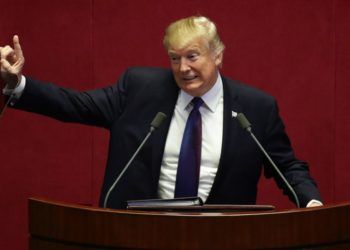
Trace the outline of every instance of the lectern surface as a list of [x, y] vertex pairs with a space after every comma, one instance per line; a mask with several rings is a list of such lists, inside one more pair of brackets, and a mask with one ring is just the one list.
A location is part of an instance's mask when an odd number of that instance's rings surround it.
[[281, 211], [249, 212], [217, 212], [213, 213], [199, 212], [179, 212], [137, 211], [104, 209], [72, 205], [40, 199], [29, 199], [29, 236], [30, 250], [53, 249], [57, 250], [104, 249], [302, 249], [350, 249], [350, 203], [331, 205], [316, 208], [296, 209]]

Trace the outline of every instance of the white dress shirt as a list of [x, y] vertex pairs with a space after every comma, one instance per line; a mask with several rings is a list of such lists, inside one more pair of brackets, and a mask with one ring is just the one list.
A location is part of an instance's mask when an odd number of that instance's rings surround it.
[[[204, 201], [206, 201], [215, 178], [221, 155], [223, 131], [223, 89], [221, 76], [219, 74], [217, 80], [210, 90], [201, 97], [204, 103], [199, 110], [202, 117], [202, 142], [201, 161], [198, 192], [198, 196]], [[166, 199], [174, 198], [174, 194], [179, 155], [184, 131], [188, 117], [192, 109], [191, 100], [194, 98], [182, 90], [180, 90], [168, 133], [161, 167], [158, 191], [159, 198]]]

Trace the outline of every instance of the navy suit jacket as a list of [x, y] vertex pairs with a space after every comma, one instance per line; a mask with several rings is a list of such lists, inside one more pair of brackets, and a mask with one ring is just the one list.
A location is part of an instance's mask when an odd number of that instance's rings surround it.
[[[152, 136], [112, 193], [107, 207], [124, 208], [127, 200], [157, 198], [158, 183], [161, 163], [168, 131], [171, 119], [179, 93], [179, 89], [170, 70], [155, 68], [130, 68], [122, 76], [117, 84], [100, 89], [82, 92], [61, 88], [52, 84], [41, 83], [29, 78], [22, 96], [14, 107], [46, 115], [67, 122], [74, 122], [103, 127], [110, 131], [109, 153], [100, 200], [101, 205], [107, 191], [149, 130], [150, 124], [157, 112], [164, 112], [168, 118]], [[278, 186], [283, 189], [286, 194], [290, 196], [284, 185], [271, 168], [253, 141], [232, 116], [232, 112], [243, 112], [252, 124], [253, 131], [295, 190], [300, 200], [301, 206], [305, 206], [312, 199], [321, 199], [315, 183], [310, 176], [307, 164], [295, 158], [290, 142], [278, 113], [278, 108], [274, 98], [256, 89], [235, 81], [223, 77], [224, 109], [224, 116], [222, 150], [218, 170], [206, 203], [229, 204], [256, 204], [257, 184], [264, 165], [266, 177], [275, 177]]]

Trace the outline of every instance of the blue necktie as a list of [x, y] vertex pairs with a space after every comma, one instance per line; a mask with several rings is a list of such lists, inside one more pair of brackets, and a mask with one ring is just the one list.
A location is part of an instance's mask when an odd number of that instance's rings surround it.
[[175, 188], [175, 198], [182, 197], [193, 197], [198, 195], [199, 174], [200, 170], [201, 156], [202, 132], [202, 124], [201, 115], [199, 111], [200, 106], [203, 104], [203, 99], [196, 97], [192, 99], [193, 108], [187, 120], [181, 146], [178, 164], [177, 174]]

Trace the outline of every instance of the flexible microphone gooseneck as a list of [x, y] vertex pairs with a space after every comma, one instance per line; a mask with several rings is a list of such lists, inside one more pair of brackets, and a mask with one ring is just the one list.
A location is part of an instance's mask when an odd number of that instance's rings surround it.
[[298, 198], [294, 190], [284, 176], [270, 157], [266, 151], [258, 140], [255, 136], [252, 131], [251, 125], [250, 123], [243, 113], [238, 113], [236, 117], [242, 128], [248, 132], [255, 142], [259, 148], [263, 153], [268, 160], [271, 165], [281, 178], [286, 185], [288, 189], [293, 196], [295, 200], [297, 207], [300, 208], [300, 203]]
[[126, 171], [134, 160], [138, 154], [140, 150], [141, 150], [148, 139], [151, 135], [153, 131], [157, 129], [166, 118], [166, 116], [164, 113], [160, 112], [158, 112], [152, 122], [151, 121], [150, 129], [148, 133], [137, 149], [128, 162], [109, 189], [105, 197], [103, 207], [106, 208], [107, 206], [107, 204], [110, 194], [113, 190]]
[[14, 98], [14, 94], [13, 94], [9, 96], [6, 102], [3, 107], [0, 111], [0, 118], [2, 117], [6, 109]]

